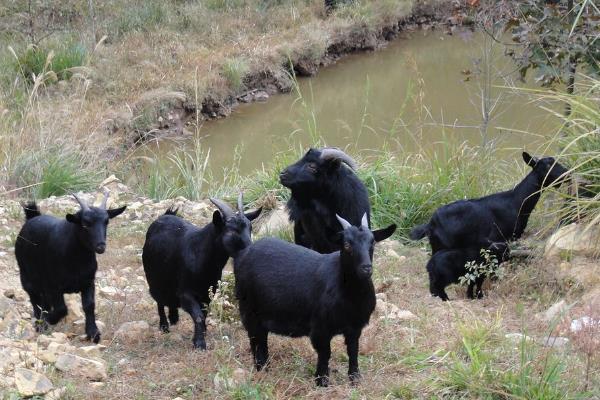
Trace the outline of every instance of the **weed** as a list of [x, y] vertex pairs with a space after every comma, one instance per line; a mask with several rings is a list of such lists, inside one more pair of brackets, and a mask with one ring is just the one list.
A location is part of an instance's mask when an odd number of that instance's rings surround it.
[[477, 279], [482, 276], [486, 278], [496, 277], [501, 280], [504, 275], [504, 269], [498, 265], [498, 258], [488, 250], [484, 249], [481, 249], [481, 255], [483, 258], [483, 262], [478, 264], [474, 261], [469, 261], [465, 266], [467, 273], [458, 280], [461, 285], [466, 285], [470, 283], [475, 283]]
[[72, 76], [74, 68], [82, 66], [86, 63], [87, 57], [87, 50], [81, 43], [74, 43], [69, 45], [64, 45], [55, 49], [38, 46], [30, 46], [20, 55], [18, 55], [13, 68], [16, 72], [20, 74], [29, 82], [33, 84], [35, 77], [41, 75], [48, 71], [53, 71], [57, 80], [67, 80]]
[[231, 88], [235, 91], [241, 90], [244, 86], [244, 78], [248, 72], [249, 68], [247, 62], [241, 58], [237, 57], [225, 60], [225, 61], [222, 67], [222, 73], [224, 77], [227, 81]]

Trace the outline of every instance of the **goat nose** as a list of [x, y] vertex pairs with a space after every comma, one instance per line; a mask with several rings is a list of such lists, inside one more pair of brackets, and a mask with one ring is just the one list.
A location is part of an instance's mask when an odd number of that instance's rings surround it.
[[96, 253], [100, 254], [104, 253], [106, 248], [106, 244], [104, 243], [100, 243], [98, 244], [97, 244], [95, 249]]
[[372, 265], [370, 264], [364, 264], [366, 265], [361, 265], [361, 269], [363, 272], [364, 273], [369, 276], [372, 274]]

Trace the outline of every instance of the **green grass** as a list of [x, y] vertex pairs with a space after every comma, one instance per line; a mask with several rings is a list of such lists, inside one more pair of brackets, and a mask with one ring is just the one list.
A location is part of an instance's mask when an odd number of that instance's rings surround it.
[[247, 63], [244, 59], [237, 57], [239, 58], [231, 58], [226, 60], [222, 67], [222, 75], [227, 81], [230, 86], [233, 90], [237, 91], [241, 90], [244, 86], [244, 78], [248, 72], [249, 68]]
[[168, 20], [168, 10], [164, 2], [153, 0], [151, 1], [140, 1], [134, 6], [125, 7], [117, 18], [111, 22], [111, 31], [120, 37], [130, 32], [144, 32], [151, 31]]
[[73, 73], [73, 68], [79, 67], [85, 65], [88, 56], [86, 47], [79, 43], [63, 44], [57, 47], [35, 46], [30, 46], [17, 56], [12, 68], [30, 83], [34, 83], [34, 76], [39, 76], [50, 71], [54, 72], [56, 80], [69, 80]]
[[567, 374], [567, 361], [563, 355], [555, 353], [525, 339], [516, 345], [518, 349], [514, 350], [515, 344], [503, 339], [500, 320], [490, 324], [475, 320], [462, 324], [459, 328], [460, 338], [458, 348], [452, 352], [444, 374], [434, 380], [442, 392], [453, 398], [482, 399], [517, 399], [540, 400], [586, 399], [589, 394], [578, 390]]
[[86, 165], [83, 159], [72, 153], [62, 153], [59, 149], [50, 148], [43, 152], [31, 154], [19, 159], [14, 178], [17, 182], [17, 186], [25, 188], [25, 193], [38, 199], [61, 195], [67, 194], [73, 191], [88, 190], [92, 189], [104, 176], [101, 170], [95, 170], [90, 166]]

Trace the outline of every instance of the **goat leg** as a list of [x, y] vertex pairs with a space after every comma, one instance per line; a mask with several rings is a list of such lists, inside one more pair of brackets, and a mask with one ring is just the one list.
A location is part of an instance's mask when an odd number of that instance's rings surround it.
[[193, 347], [196, 349], [206, 350], [205, 333], [206, 329], [205, 320], [205, 315], [200, 304], [191, 293], [184, 293], [181, 297], [181, 304], [183, 309], [190, 314], [194, 324], [194, 328]]
[[169, 322], [167, 321], [167, 317], [165, 313], [164, 306], [165, 308], [164, 304], [158, 303], [157, 304], [157, 309], [159, 317], [159, 329], [164, 333], [168, 333], [169, 331]]
[[66, 316], [68, 312], [64, 299], [64, 295], [61, 293], [52, 293], [48, 295], [48, 300], [51, 305], [51, 311], [49, 311], [46, 317], [46, 320], [49, 324], [54, 325], [58, 323], [62, 318]]
[[344, 335], [347, 352], [349, 360], [349, 365], [348, 374], [350, 381], [354, 384], [358, 383], [361, 377], [358, 364], [359, 339], [360, 335], [360, 330], [356, 331], [349, 331]]
[[97, 344], [100, 340], [100, 333], [96, 324], [95, 317], [95, 286], [93, 280], [89, 285], [82, 290], [81, 293], [82, 308], [84, 312], [85, 316], [85, 330], [87, 338]]
[[311, 336], [311, 342], [318, 355], [317, 368], [316, 367], [315, 379], [317, 386], [327, 387], [329, 383], [329, 369], [328, 365], [331, 354], [331, 350], [330, 346], [331, 336], [322, 335], [313, 333]]

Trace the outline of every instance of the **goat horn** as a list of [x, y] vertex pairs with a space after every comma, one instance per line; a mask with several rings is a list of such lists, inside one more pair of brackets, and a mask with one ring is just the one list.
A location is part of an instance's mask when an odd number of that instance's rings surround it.
[[84, 211], [89, 209], [89, 206], [81, 199], [74, 193], [71, 193], [71, 194], [79, 204], [82, 210]]
[[107, 205], [107, 201], [109, 197], [110, 192], [108, 190], [104, 190], [104, 196], [102, 202], [100, 206], [100, 208], [106, 210]]
[[368, 222], [367, 213], [364, 213], [364, 214], [361, 221], [361, 226], [366, 229], [369, 229]]
[[338, 215], [336, 213], [336, 217], [344, 230], [350, 228], [351, 226], [351, 224], [347, 221]]
[[222, 201], [218, 199], [214, 198], [210, 198], [210, 200], [220, 211], [225, 219], [227, 219], [231, 217], [235, 214], [229, 205]]
[[350, 156], [340, 149], [335, 147], [328, 147], [321, 149], [321, 154], [320, 159], [337, 159], [342, 161], [346, 164], [353, 170], [357, 170], [357, 163]]
[[244, 211], [243, 200], [243, 193], [244, 192], [240, 191], [237, 202], [238, 209], [241, 215]]

